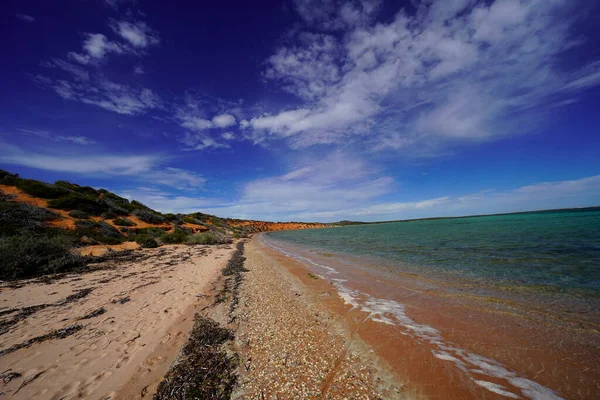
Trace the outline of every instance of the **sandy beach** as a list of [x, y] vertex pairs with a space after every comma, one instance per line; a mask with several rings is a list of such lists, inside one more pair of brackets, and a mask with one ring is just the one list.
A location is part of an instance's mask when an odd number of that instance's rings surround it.
[[[149, 398], [183, 345], [192, 324], [195, 312], [210, 302], [208, 295], [212, 282], [218, 277], [234, 247], [225, 246], [164, 246], [158, 249], [146, 249], [139, 253], [140, 257], [131, 261], [113, 262], [109, 261], [97, 266], [98, 271], [81, 274], [72, 274], [53, 281], [41, 280], [20, 281], [15, 285], [3, 284], [0, 289], [0, 302], [3, 333], [0, 337], [0, 350], [5, 351], [0, 360], [4, 381], [0, 392], [15, 399], [70, 399], [75, 398], [98, 399], [116, 399]], [[5, 350], [31, 339], [70, 327], [76, 332], [65, 337], [42, 341], [10, 352]]]
[[[260, 235], [242, 244], [243, 270], [237, 287], [221, 273], [234, 253], [235, 245], [205, 246], [176, 245], [138, 251], [92, 266], [93, 272], [2, 284], [0, 295], [1, 312], [0, 359], [3, 381], [2, 393], [18, 399], [117, 399], [152, 398], [165, 374], [179, 362], [179, 355], [191, 332], [195, 315], [201, 315], [232, 331], [235, 338], [223, 347], [237, 362], [237, 384], [230, 398], [237, 399], [488, 399], [517, 398], [523, 394], [530, 398], [588, 398], [596, 389], [591, 381], [580, 387], [570, 380], [578, 365], [583, 368], [597, 356], [579, 352], [577, 360], [567, 358], [568, 342], [549, 351], [535, 346], [533, 337], [525, 336], [517, 340], [511, 332], [518, 320], [519, 332], [541, 335], [549, 342], [558, 332], [538, 329], [544, 321], [506, 313], [494, 305], [476, 308], [480, 302], [443, 302], [429, 291], [409, 297], [410, 315], [417, 327], [438, 326], [440, 341], [433, 334], [417, 339], [389, 321], [398, 310], [371, 312], [351, 304], [334, 282], [312, 272], [306, 265], [266, 245]], [[454, 356], [463, 356], [468, 362], [479, 363], [480, 370], [461, 369]], [[533, 361], [516, 372], [502, 368], [518, 365], [519, 357]], [[596, 370], [579, 370], [579, 379], [594, 379]], [[395, 285], [394, 290], [405, 294], [410, 286]], [[564, 364], [556, 364], [556, 355], [563, 355]], [[554, 380], [562, 372], [565, 381]], [[491, 367], [499, 374], [489, 374]]]

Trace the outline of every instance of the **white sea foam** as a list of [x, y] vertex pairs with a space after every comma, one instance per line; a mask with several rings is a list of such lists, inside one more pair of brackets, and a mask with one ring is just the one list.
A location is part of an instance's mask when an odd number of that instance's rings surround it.
[[452, 362], [467, 374], [478, 385], [494, 393], [511, 398], [521, 398], [508, 390], [502, 385], [475, 378], [474, 374], [488, 376], [503, 379], [509, 384], [520, 391], [523, 396], [532, 400], [562, 400], [554, 391], [526, 378], [518, 377], [515, 373], [508, 370], [496, 361], [461, 349], [444, 340], [440, 331], [426, 324], [419, 324], [407, 315], [405, 306], [397, 301], [377, 298], [363, 292], [351, 289], [344, 285], [346, 279], [332, 278], [328, 274], [336, 274], [340, 272], [331, 267], [320, 264], [300, 255], [288, 252], [266, 241], [262, 241], [268, 246], [291, 258], [319, 268], [325, 271], [325, 278], [330, 279], [335, 286], [341, 299], [348, 305], [368, 313], [370, 318], [374, 321], [390, 325], [396, 325], [405, 329], [401, 334], [409, 336], [418, 341], [426, 343], [434, 348], [432, 352], [436, 358]]
[[475, 380], [475, 383], [481, 386], [490, 391], [503, 396], [517, 399], [522, 398], [517, 395], [511, 392], [506, 391], [504, 387], [504, 386], [494, 383], [486, 381], [479, 380]]

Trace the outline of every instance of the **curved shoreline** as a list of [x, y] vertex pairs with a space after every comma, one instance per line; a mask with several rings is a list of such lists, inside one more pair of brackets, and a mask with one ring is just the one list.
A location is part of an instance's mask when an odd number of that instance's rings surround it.
[[[340, 297], [351, 310], [362, 310], [376, 326], [365, 325], [361, 330], [361, 335], [399, 374], [406, 374], [409, 380], [423, 388], [423, 392], [432, 398], [447, 398], [449, 386], [461, 386], [465, 389], [460, 398], [516, 398], [547, 399], [564, 397], [569, 398], [594, 398], [600, 391], [596, 379], [600, 373], [592, 355], [578, 347], [579, 343], [572, 336], [574, 327], [559, 326], [550, 319], [537, 315], [532, 321], [527, 313], [511, 315], [510, 305], [473, 299], [444, 297], [435, 287], [423, 289], [407, 276], [397, 280], [377, 275], [343, 269], [338, 265], [332, 266], [336, 256], [327, 258], [329, 266], [320, 259], [316, 262], [303, 254], [292, 254], [283, 249], [272, 249], [273, 252], [283, 251], [282, 256], [302, 269], [313, 272], [332, 283]], [[586, 338], [590, 351], [599, 338], [591, 327], [588, 333], [575, 332], [578, 336]], [[415, 374], [415, 363], [430, 365], [420, 372]], [[412, 363], [401, 362], [407, 351], [412, 353]], [[377, 345], [383, 336], [388, 345]], [[340, 313], [349, 312], [337, 304]], [[572, 354], [578, 354], [577, 360], [569, 359]], [[428, 385], [432, 380], [436, 382], [434, 389]], [[580, 381], [575, 388], [573, 381]]]

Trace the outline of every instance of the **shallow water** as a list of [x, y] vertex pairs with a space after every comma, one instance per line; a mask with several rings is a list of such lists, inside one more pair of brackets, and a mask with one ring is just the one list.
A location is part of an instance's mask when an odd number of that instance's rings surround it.
[[[267, 245], [307, 266], [334, 286], [345, 303], [370, 315], [370, 320], [387, 326], [398, 349], [407, 338], [427, 350], [443, 370], [450, 363], [465, 376], [465, 384], [476, 399], [480, 396], [471, 386], [477, 386], [502, 398], [552, 399], [561, 398], [590, 398], [600, 394], [598, 362], [600, 316], [600, 211], [562, 211], [405, 222], [269, 233], [263, 237]], [[571, 355], [578, 361], [570, 365], [561, 361]], [[520, 342], [517, 350], [512, 350], [515, 342]]]
[[374, 263], [384, 262], [400, 271], [478, 281], [500, 286], [511, 286], [550, 291], [562, 291], [585, 296], [600, 296], [600, 211], [572, 211], [562, 211], [416, 221], [342, 227], [338, 228], [275, 232], [267, 234], [269, 238], [328, 253], [337, 253], [369, 259]]

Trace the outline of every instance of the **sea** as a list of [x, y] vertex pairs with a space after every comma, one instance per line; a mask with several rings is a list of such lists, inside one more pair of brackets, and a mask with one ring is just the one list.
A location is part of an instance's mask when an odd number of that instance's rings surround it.
[[[428, 349], [434, 362], [449, 363], [464, 376], [465, 387], [481, 388], [487, 395], [468, 389], [471, 397], [548, 399], [571, 398], [599, 398], [600, 368], [600, 208], [532, 212], [498, 215], [431, 219], [344, 226], [329, 228], [274, 232], [262, 235], [263, 242], [273, 249], [303, 264], [317, 276], [330, 282], [347, 305], [370, 314], [370, 320], [396, 329], [398, 349], [407, 337]], [[577, 360], [569, 364], [562, 361], [568, 358]], [[447, 368], [445, 364], [433, 372]]]
[[362, 225], [355, 225], [333, 228], [274, 232], [267, 235], [269, 239], [319, 251], [326, 254], [335, 254], [353, 257], [359, 262], [384, 264], [400, 271], [453, 279], [461, 279], [501, 286], [528, 287], [534, 289], [563, 292], [583, 296], [600, 296], [600, 209], [588, 211], [576, 209], [500, 215], [420, 220]]

